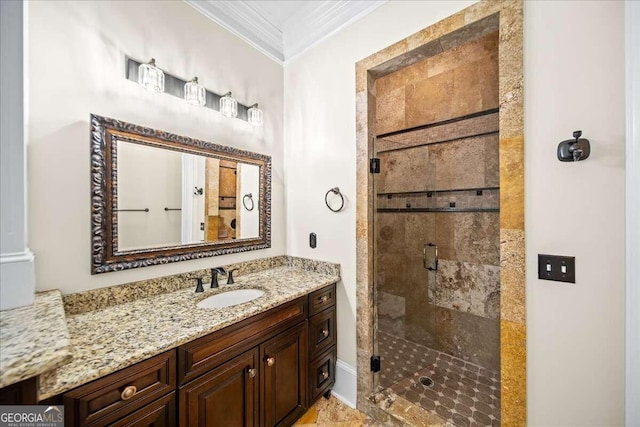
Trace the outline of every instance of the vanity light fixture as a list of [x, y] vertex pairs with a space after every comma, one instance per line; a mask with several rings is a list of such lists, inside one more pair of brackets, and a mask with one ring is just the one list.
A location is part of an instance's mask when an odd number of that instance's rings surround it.
[[185, 83], [184, 88], [184, 99], [189, 103], [196, 106], [204, 106], [206, 102], [206, 91], [204, 87], [198, 83], [198, 78], [194, 77], [192, 81]]
[[247, 111], [247, 118], [248, 122], [254, 126], [262, 126], [263, 122], [263, 111], [259, 108], [258, 107], [258, 103], [254, 103]]
[[237, 117], [238, 111], [238, 104], [236, 100], [232, 96], [232, 94], [229, 90], [224, 96], [220, 98], [220, 102], [219, 104], [220, 108], [220, 112], [226, 117]]
[[156, 66], [154, 57], [150, 62], [145, 64], [140, 64], [138, 71], [138, 83], [146, 89], [153, 92], [164, 92], [165, 85], [164, 84], [164, 72]]

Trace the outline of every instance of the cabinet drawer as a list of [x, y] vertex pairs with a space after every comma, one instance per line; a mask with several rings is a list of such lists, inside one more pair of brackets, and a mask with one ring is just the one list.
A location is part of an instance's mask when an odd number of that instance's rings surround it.
[[309, 383], [310, 399], [309, 406], [321, 395], [330, 389], [335, 382], [335, 374], [336, 360], [335, 347], [333, 347], [325, 353], [312, 361], [309, 366]]
[[66, 425], [71, 426], [98, 426], [109, 425], [174, 390], [176, 385], [176, 363], [175, 350], [171, 350], [80, 387], [65, 394], [64, 398]]
[[311, 317], [309, 323], [309, 338], [310, 360], [313, 359], [326, 349], [336, 344], [336, 315], [335, 308], [332, 307]]
[[266, 340], [306, 319], [307, 315], [307, 299], [303, 297], [290, 302], [215, 332], [179, 347], [178, 352], [178, 382], [182, 385], [226, 361], [250, 349], [262, 341]]
[[309, 315], [312, 316], [330, 307], [335, 305], [336, 297], [335, 293], [337, 285], [333, 284], [328, 286], [309, 294]]
[[176, 393], [174, 392], [136, 411], [122, 419], [112, 424], [111, 427], [128, 427], [132, 426], [141, 427], [170, 427], [176, 425]]

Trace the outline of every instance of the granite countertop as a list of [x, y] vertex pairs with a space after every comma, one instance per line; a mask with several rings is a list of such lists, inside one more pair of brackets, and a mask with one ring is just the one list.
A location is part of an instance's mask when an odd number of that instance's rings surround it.
[[[281, 304], [338, 281], [340, 277], [335, 274], [324, 274], [292, 266], [281, 266], [237, 277], [235, 285], [223, 285], [218, 289], [209, 289], [205, 283], [205, 293], [195, 293], [193, 287], [137, 300], [84, 313], [67, 316], [66, 320], [71, 342], [72, 361], [40, 377], [40, 400], [45, 399], [109, 374], [247, 318], [270, 309]], [[212, 295], [229, 290], [251, 288], [264, 290], [265, 294], [257, 299], [236, 306], [219, 309], [200, 309], [195, 306], [198, 302]]]
[[56, 368], [69, 360], [71, 356], [69, 335], [65, 321], [65, 315], [61, 293], [57, 290], [37, 293], [33, 305], [10, 310], [0, 311], [0, 388], [7, 386], [38, 375]]

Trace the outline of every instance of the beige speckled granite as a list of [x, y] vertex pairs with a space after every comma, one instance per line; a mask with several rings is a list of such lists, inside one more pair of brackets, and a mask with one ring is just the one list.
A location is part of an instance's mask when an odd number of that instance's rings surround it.
[[[133, 301], [142, 298], [146, 298], [195, 286], [195, 278], [204, 277], [206, 282], [210, 280], [210, 269], [203, 269], [190, 272], [140, 281], [77, 293], [62, 296], [67, 315], [79, 314], [97, 310]], [[238, 269], [233, 276], [237, 278], [243, 275], [283, 266], [291, 266], [324, 274], [339, 275], [339, 265], [332, 263], [283, 255], [274, 257], [265, 258], [221, 266], [227, 270]], [[224, 277], [219, 282], [224, 283]]]
[[70, 358], [69, 339], [60, 291], [54, 290], [35, 294], [34, 305], [11, 310], [0, 311], [0, 388], [36, 376], [60, 366]]
[[[304, 265], [307, 269], [287, 265], [238, 276], [234, 285], [224, 285], [218, 290], [209, 289], [205, 283], [205, 293], [195, 293], [193, 286], [175, 291], [66, 317], [71, 339], [73, 361], [40, 378], [40, 399], [53, 396], [198, 338], [291, 300], [339, 280], [339, 266], [335, 264], [319, 263], [286, 257], [285, 262], [294, 265]], [[195, 306], [198, 302], [216, 293], [241, 288], [257, 288], [265, 291], [265, 295], [253, 301], [222, 309], [200, 309]], [[312, 271], [323, 270], [326, 274]]]

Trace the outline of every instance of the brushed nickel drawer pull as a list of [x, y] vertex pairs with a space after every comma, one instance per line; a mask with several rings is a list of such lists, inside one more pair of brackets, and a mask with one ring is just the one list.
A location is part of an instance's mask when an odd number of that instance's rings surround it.
[[329, 377], [329, 373], [327, 371], [323, 371], [321, 375], [323, 379], [323, 380], [328, 378]]
[[318, 299], [322, 303], [327, 302], [329, 300], [329, 296], [328, 295], [324, 295]]
[[271, 357], [268, 357], [266, 360], [267, 365], [270, 367], [274, 365], [275, 363], [275, 358]]
[[249, 368], [248, 370], [248, 374], [250, 378], [254, 378], [256, 375], [256, 369], [254, 368]]
[[330, 332], [326, 329], [322, 329], [321, 333], [325, 338], [328, 337], [329, 333]]
[[131, 385], [132, 386], [128, 386], [122, 391], [121, 395], [121, 399], [123, 400], [127, 400], [131, 398], [137, 393], [137, 389], [135, 386]]

